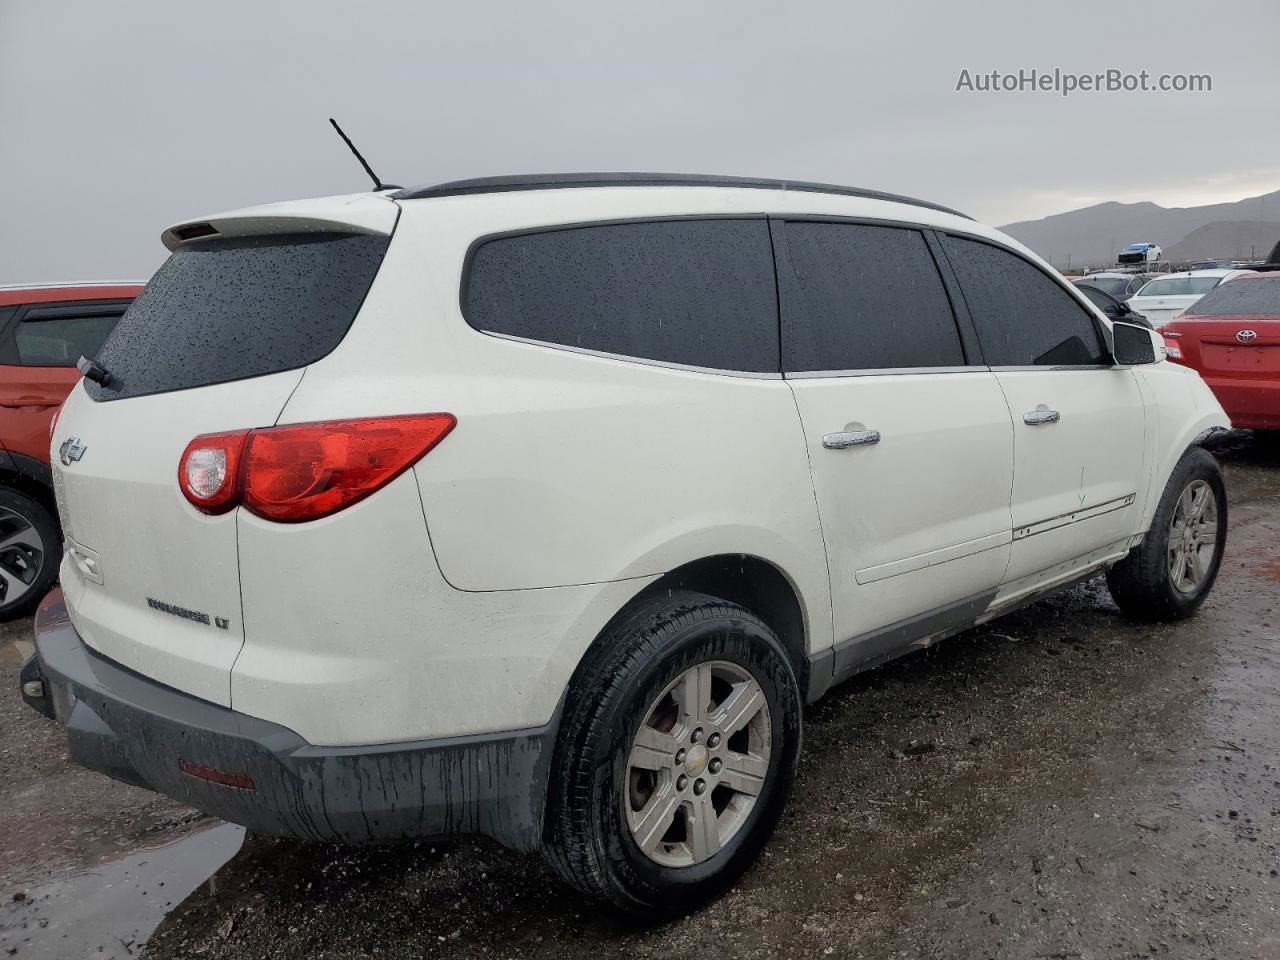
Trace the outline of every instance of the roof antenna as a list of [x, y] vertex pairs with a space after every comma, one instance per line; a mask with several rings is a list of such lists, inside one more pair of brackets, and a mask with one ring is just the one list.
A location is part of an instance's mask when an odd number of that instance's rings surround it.
[[330, 123], [360, 163], [373, 182], [375, 191], [380, 191], [388, 189], [402, 189], [397, 184], [383, 184], [360, 152], [342, 129], [334, 118], [329, 118]]

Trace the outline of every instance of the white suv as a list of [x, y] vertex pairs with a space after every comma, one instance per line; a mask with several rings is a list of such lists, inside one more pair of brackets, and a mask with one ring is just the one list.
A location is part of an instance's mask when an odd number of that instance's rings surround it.
[[66, 401], [51, 442], [66, 547], [61, 590], [42, 606], [23, 690], [30, 703], [66, 725], [77, 761], [263, 832], [351, 843], [478, 831], [521, 850], [544, 849], [560, 874], [580, 890], [649, 916], [685, 911], [725, 887], [757, 854], [779, 817], [800, 753], [802, 707], [845, 678], [1103, 570], [1123, 611], [1162, 620], [1190, 615], [1213, 583], [1223, 548], [1227, 507], [1218, 468], [1199, 442], [1229, 421], [1195, 372], [1165, 362], [1160, 340], [1145, 328], [1111, 322], [1017, 242], [950, 210], [905, 198], [809, 183], [618, 174], [492, 179], [275, 205], [204, 218], [164, 232], [171, 253]]

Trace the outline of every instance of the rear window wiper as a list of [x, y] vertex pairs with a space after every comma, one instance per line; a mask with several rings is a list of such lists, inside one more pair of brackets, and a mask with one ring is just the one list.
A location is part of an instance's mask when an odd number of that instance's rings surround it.
[[81, 355], [76, 365], [77, 370], [86, 378], [103, 386], [107, 385], [111, 378], [110, 373], [102, 366], [95, 361], [85, 356]]

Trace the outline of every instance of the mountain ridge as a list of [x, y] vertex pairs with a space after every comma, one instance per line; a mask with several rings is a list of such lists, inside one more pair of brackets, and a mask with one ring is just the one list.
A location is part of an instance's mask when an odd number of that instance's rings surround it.
[[[1165, 207], [1152, 201], [1121, 202], [1108, 201], [1036, 219], [1013, 222], [1000, 228], [1060, 268], [1112, 265], [1120, 248], [1132, 242], [1153, 242], [1159, 244], [1167, 255], [1196, 231], [1213, 224], [1233, 224], [1236, 228], [1220, 227], [1198, 239], [1211, 246], [1213, 237], [1248, 236], [1260, 257], [1280, 238], [1280, 231], [1272, 237], [1267, 228], [1280, 219], [1280, 190], [1239, 200], [1191, 207]], [[1186, 259], [1244, 256], [1237, 250], [1206, 251], [1178, 257]]]

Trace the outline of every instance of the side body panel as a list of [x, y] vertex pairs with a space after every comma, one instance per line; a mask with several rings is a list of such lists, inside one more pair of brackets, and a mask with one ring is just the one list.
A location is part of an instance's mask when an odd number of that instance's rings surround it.
[[[291, 526], [265, 523], [240, 511], [239, 528], [246, 643], [232, 674], [233, 707], [293, 728], [311, 740], [329, 745], [527, 728], [550, 721], [582, 654], [616, 611], [660, 574], [707, 555], [758, 555], [786, 573], [803, 599], [807, 635], [829, 647], [831, 632], [827, 572], [801, 428], [790, 391], [781, 378], [739, 377], [600, 357], [482, 334], [466, 324], [458, 305], [458, 283], [467, 247], [479, 235], [564, 217], [562, 205], [522, 196], [407, 202], [383, 266], [352, 329], [333, 353], [309, 367], [278, 421], [284, 423], [417, 412], [450, 412], [459, 424], [413, 471], [359, 505], [324, 520]], [[637, 216], [654, 207], [647, 194], [636, 198]], [[705, 209], [693, 196], [684, 209]]]
[[1232, 424], [1206, 383], [1193, 371], [1169, 361], [1135, 368], [1135, 376], [1141, 381], [1148, 404], [1148, 417], [1155, 435], [1149, 493], [1136, 533], [1145, 533], [1150, 527], [1153, 516], [1174, 467], [1188, 447], [1211, 432], [1229, 429]]
[[[828, 575], [802, 430], [790, 390], [781, 377], [742, 376], [601, 356], [481, 333], [465, 323], [459, 304], [459, 282], [468, 248], [480, 236], [546, 225], [628, 218], [758, 214], [761, 191], [672, 190], [571, 190], [554, 197], [525, 193], [406, 202], [381, 274], [348, 337], [333, 354], [309, 368], [280, 422], [392, 413], [446, 411], [459, 418], [454, 432], [415, 469], [432, 545], [445, 581], [463, 592], [522, 591], [650, 578], [695, 560], [721, 554], [758, 556], [784, 571], [801, 597], [810, 645], [831, 645]], [[574, 663], [608, 616], [590, 634], [564, 638]]]
[[[1014, 427], [1015, 464], [1012, 509], [1014, 540], [1007, 580], [1016, 580], [1130, 535], [1137, 529], [1140, 507], [1136, 502], [1142, 484], [1146, 431], [1144, 400], [1130, 368], [996, 371], [1007, 400]], [[1059, 413], [1059, 421], [1030, 425], [1023, 418], [1041, 408]]]
[[[1010, 537], [1009, 489], [1013, 479], [1013, 446], [1007, 410], [995, 377], [982, 367], [966, 372], [789, 379], [803, 420], [830, 566], [836, 643], [866, 635], [882, 626], [994, 589], [1008, 564]], [[876, 429], [882, 437], [875, 445], [830, 450], [823, 445], [824, 433]]]

